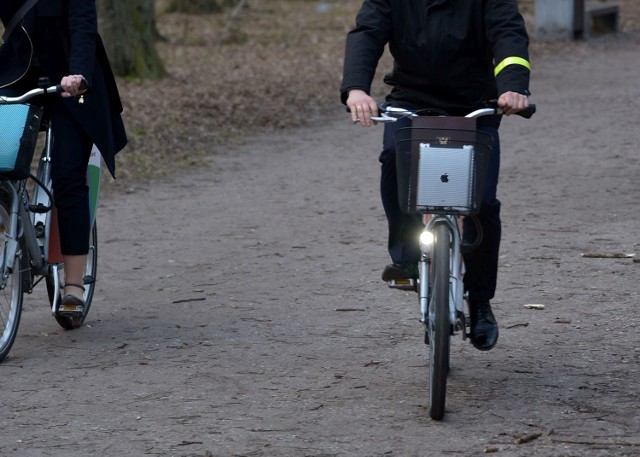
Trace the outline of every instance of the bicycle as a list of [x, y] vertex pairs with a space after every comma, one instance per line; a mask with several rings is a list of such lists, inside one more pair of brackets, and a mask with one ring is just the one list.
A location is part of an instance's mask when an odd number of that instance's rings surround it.
[[[425, 342], [429, 347], [429, 416], [436, 421], [444, 418], [447, 381], [450, 364], [450, 337], [460, 330], [464, 341], [468, 338], [469, 318], [464, 314], [467, 297], [464, 292], [463, 278], [465, 270], [462, 257], [463, 245], [461, 218], [467, 216], [473, 219], [477, 235], [475, 240], [463, 248], [472, 250], [482, 242], [482, 230], [475, 216], [480, 208], [485, 174], [492, 143], [490, 135], [475, 128], [475, 119], [483, 116], [503, 114], [501, 110], [495, 105], [474, 111], [461, 118], [438, 116], [419, 116], [423, 112], [382, 105], [380, 116], [370, 118], [377, 123], [395, 122], [404, 118], [412, 118], [412, 126], [396, 130], [395, 139], [399, 202], [403, 212], [421, 215], [425, 226], [418, 239], [421, 254], [417, 279], [390, 280], [388, 286], [392, 288], [415, 291], [418, 295], [422, 322], [425, 328]], [[527, 118], [531, 117], [536, 109], [534, 104], [518, 115]], [[418, 119], [425, 121], [420, 128]]]
[[[84, 292], [85, 310], [81, 315], [62, 315], [59, 310], [63, 289], [61, 279], [64, 268], [63, 258], [60, 250], [56, 211], [54, 207], [51, 183], [51, 152], [54, 136], [51, 122], [41, 108], [25, 103], [36, 96], [48, 96], [62, 92], [62, 87], [42, 80], [37, 88], [15, 97], [0, 96], [0, 197], [0, 362], [7, 356], [16, 338], [22, 312], [23, 294], [32, 292], [35, 286], [44, 279], [52, 315], [60, 326], [67, 330], [77, 329], [82, 325], [89, 311], [95, 288], [97, 261], [97, 229], [95, 218], [100, 182], [100, 155], [96, 148], [92, 151], [87, 174], [91, 220], [90, 245], [84, 275]], [[44, 133], [44, 144], [35, 176], [30, 172], [30, 166], [40, 131]], [[34, 184], [28, 185], [29, 179]]]

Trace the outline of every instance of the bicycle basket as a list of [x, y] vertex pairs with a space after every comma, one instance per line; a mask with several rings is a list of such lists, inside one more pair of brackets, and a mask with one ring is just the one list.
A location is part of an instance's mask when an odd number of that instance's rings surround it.
[[489, 134], [477, 130], [436, 128], [412, 128], [400, 128], [395, 135], [399, 204], [403, 212], [412, 214], [419, 213], [469, 215], [477, 213], [480, 207], [486, 171], [491, 150], [492, 139]]
[[0, 178], [11, 179], [24, 179], [29, 176], [31, 163], [35, 149], [42, 116], [42, 108], [26, 104], [10, 104], [8, 105], [0, 105]]

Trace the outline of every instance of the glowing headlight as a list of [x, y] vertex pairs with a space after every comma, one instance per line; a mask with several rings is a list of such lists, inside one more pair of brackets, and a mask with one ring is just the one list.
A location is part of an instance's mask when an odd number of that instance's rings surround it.
[[420, 234], [419, 241], [420, 245], [422, 249], [430, 248], [432, 245], [434, 241], [434, 234], [429, 231], [425, 230]]

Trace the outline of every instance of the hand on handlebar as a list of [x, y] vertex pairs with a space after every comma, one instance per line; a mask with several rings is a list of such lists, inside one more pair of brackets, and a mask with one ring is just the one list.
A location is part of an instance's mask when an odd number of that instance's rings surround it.
[[498, 107], [502, 109], [504, 114], [507, 115], [515, 114], [527, 108], [529, 104], [528, 96], [515, 92], [510, 92], [510, 91], [502, 94], [499, 98], [497, 103]]
[[85, 79], [82, 75], [70, 75], [62, 78], [60, 85], [62, 86], [63, 91], [61, 95], [64, 97], [70, 97], [79, 96], [83, 94], [88, 90], [88, 86]]
[[350, 91], [346, 103], [351, 113], [351, 118], [354, 123], [359, 123], [363, 126], [370, 127], [373, 123], [371, 119], [372, 116], [378, 116], [379, 113], [376, 101], [364, 91], [359, 89], [354, 89]]

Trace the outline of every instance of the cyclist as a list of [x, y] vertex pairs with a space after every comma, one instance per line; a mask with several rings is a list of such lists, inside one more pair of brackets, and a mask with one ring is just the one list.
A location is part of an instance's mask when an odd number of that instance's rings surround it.
[[97, 17], [95, 0], [41, 0], [26, 11], [22, 7], [29, 4], [31, 0], [3, 0], [0, 4], [0, 18], [6, 28], [15, 23], [0, 50], [0, 95], [16, 95], [37, 87], [39, 77], [46, 77], [64, 87], [63, 97], [45, 97], [40, 101], [52, 122], [55, 136], [52, 151], [52, 183], [58, 216], [61, 247], [65, 265], [65, 287], [60, 312], [82, 313], [84, 309], [83, 292], [83, 278], [89, 244], [90, 224], [86, 171], [92, 146], [96, 143], [111, 174], [115, 172], [115, 154], [126, 145], [127, 140], [121, 116], [122, 108], [118, 92], [103, 45], [97, 32]]
[[[462, 116], [480, 107], [484, 101], [496, 99], [507, 116], [528, 107], [530, 65], [528, 59], [528, 35], [516, 0], [418, 0], [412, 1], [364, 0], [356, 19], [356, 26], [347, 34], [341, 97], [342, 102], [350, 108], [352, 120], [366, 126], [372, 126], [371, 116], [378, 115], [378, 104], [369, 94], [378, 62], [387, 44], [394, 60], [393, 70], [384, 78], [391, 89], [385, 100], [393, 105], [410, 109], [434, 109], [449, 115]], [[491, 134], [494, 142], [479, 218], [484, 235], [482, 244], [472, 252], [465, 253], [465, 289], [469, 292], [470, 338], [473, 345], [480, 350], [491, 350], [498, 340], [498, 326], [490, 305], [495, 293], [501, 232], [500, 203], [496, 196], [500, 153], [498, 131], [500, 116], [489, 116], [479, 119], [479, 128]], [[381, 155], [381, 196], [389, 227], [388, 249], [393, 263], [386, 266], [382, 274], [382, 280], [416, 278], [420, 254], [417, 239], [423, 225], [418, 217], [402, 213], [398, 203], [393, 135], [396, 130], [409, 125], [409, 119], [398, 122], [386, 124]], [[472, 239], [474, 228], [471, 221], [464, 221], [465, 238]]]

